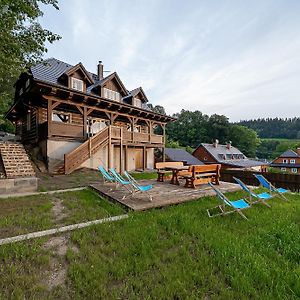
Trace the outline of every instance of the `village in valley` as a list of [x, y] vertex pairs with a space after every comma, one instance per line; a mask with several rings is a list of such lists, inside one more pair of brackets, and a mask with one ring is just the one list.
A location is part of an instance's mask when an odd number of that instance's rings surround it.
[[[199, 35], [202, 42], [194, 49], [191, 44], [199, 34], [191, 22], [203, 10], [214, 19], [216, 10], [230, 15], [231, 4], [218, 6], [192, 1], [180, 12], [179, 3], [163, 4], [157, 17], [146, 14], [154, 9], [149, 3], [137, 4], [130, 1], [137, 19], [145, 20], [138, 29], [129, 10], [122, 11], [122, 27], [108, 26], [118, 1], [95, 4], [92, 0], [89, 7], [77, 0], [71, 13], [71, 6], [56, 0], [27, 2], [22, 0], [1, 3], [0, 89], [0, 298], [9, 299], [300, 299], [300, 237], [299, 233], [300, 193], [300, 118], [296, 109], [282, 116], [293, 96], [274, 107], [270, 104], [279, 94], [271, 84], [277, 73], [265, 84], [261, 77], [250, 83], [247, 72], [237, 73], [233, 85], [228, 81], [242, 65], [250, 73], [259, 70], [244, 61], [246, 55], [253, 55], [246, 49], [242, 58], [234, 54], [234, 68], [230, 71], [228, 66], [207, 75], [215, 66], [205, 51], [204, 44], [210, 45], [212, 55], [216, 45], [209, 43], [209, 33]], [[269, 6], [269, 17], [285, 9], [292, 21], [300, 7], [294, 3], [274, 4], [264, 1], [255, 7], [249, 4], [236, 7], [252, 25], [240, 30], [260, 30], [262, 23], [252, 24], [253, 15]], [[149, 45], [141, 47], [141, 30], [150, 35], [148, 26], [156, 23], [160, 30], [169, 34], [158, 52]], [[175, 7], [182, 19], [175, 34], [166, 23]], [[231, 20], [232, 26], [223, 21], [233, 36], [240, 34], [234, 28], [243, 21], [235, 14]], [[255, 89], [249, 84], [257, 85], [258, 91], [266, 97], [264, 101], [248, 100]], [[224, 29], [211, 24], [208, 20], [201, 23], [207, 31], [214, 30], [221, 35]], [[206, 56], [208, 67], [187, 70]], [[100, 21], [92, 9], [92, 5], [103, 13]], [[267, 46], [270, 41], [266, 38], [254, 51]], [[261, 74], [280, 70], [270, 65]], [[80, 32], [84, 32], [93, 49], [86, 44]], [[192, 33], [193, 38], [186, 46], [182, 44]], [[296, 90], [291, 78], [287, 89]], [[163, 47], [174, 36], [173, 46]], [[71, 15], [83, 18], [73, 23]], [[224, 62], [232, 55], [224, 51]], [[282, 26], [289, 34], [291, 24]], [[233, 53], [240, 45], [229, 47]], [[162, 64], [150, 64], [151, 58]], [[260, 14], [261, 21], [269, 19]], [[263, 52], [266, 61], [271, 58]], [[240, 84], [245, 75], [245, 85]]]

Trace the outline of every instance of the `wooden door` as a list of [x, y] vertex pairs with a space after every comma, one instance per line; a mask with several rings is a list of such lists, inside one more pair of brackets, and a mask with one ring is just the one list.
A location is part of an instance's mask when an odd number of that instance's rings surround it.
[[136, 149], [135, 152], [135, 169], [143, 169], [143, 149]]

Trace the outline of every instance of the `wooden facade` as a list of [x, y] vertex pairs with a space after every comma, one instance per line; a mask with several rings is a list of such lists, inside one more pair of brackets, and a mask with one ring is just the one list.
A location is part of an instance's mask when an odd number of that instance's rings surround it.
[[[145, 169], [147, 165], [147, 154], [149, 158], [150, 149], [158, 148], [164, 148], [165, 142], [165, 129], [166, 123], [175, 120], [169, 116], [157, 114], [144, 107], [137, 107], [123, 100], [123, 98], [130, 98], [130, 93], [126, 89], [115, 72], [105, 78], [87, 72], [81, 63], [57, 76], [57, 82], [49, 82], [36, 77], [34, 71], [22, 74], [16, 84], [16, 94], [14, 103], [6, 116], [16, 125], [16, 134], [20, 135], [23, 143], [39, 146], [47, 161], [49, 169], [53, 169], [51, 165], [51, 158], [55, 157], [55, 161], [64, 160], [55, 167], [61, 172], [69, 173], [79, 167], [86, 161], [93, 158], [100, 151], [105, 148], [106, 158], [102, 158], [102, 163], [109, 167], [117, 167], [118, 171], [128, 170], [128, 154], [134, 149], [136, 168]], [[78, 79], [81, 86], [81, 90], [76, 89], [72, 86], [74, 78]], [[162, 129], [162, 135], [155, 135], [153, 129], [159, 125]], [[144, 95], [136, 95], [142, 101]], [[104, 98], [104, 95], [114, 99]]]
[[292, 150], [288, 150], [286, 151], [278, 157], [271, 163], [271, 167], [278, 169], [283, 172], [291, 173], [296, 174], [300, 174], [300, 149], [299, 147], [296, 151], [296, 152]]

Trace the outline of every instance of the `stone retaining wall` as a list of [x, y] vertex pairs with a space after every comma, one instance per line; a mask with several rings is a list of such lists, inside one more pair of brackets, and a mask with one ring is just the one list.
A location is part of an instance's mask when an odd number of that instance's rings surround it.
[[6, 194], [14, 194], [32, 192], [36, 192], [38, 188], [38, 178], [34, 177], [27, 177], [23, 178], [5, 179], [0, 179], [0, 193], [1, 195]]

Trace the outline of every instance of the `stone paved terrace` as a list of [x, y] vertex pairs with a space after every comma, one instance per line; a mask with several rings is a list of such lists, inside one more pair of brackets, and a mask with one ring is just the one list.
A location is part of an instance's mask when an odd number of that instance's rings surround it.
[[[153, 184], [153, 189], [149, 192], [153, 198], [152, 202], [150, 202], [148, 197], [144, 194], [139, 193], [133, 197], [127, 197], [123, 199], [124, 196], [129, 194], [127, 190], [123, 188], [114, 189], [114, 184], [102, 184], [104, 183], [91, 184], [91, 187], [95, 190], [102, 196], [114, 202], [118, 202], [129, 209], [136, 211], [138, 211], [178, 204], [193, 200], [195, 200], [205, 196], [211, 196], [215, 195], [214, 191], [207, 185], [200, 185], [195, 189], [185, 188], [182, 181], [180, 186], [171, 184], [168, 182], [158, 182], [155, 180], [141, 180], [138, 182], [142, 185], [146, 185]], [[238, 191], [239, 189], [238, 185], [226, 182], [220, 182], [219, 189], [223, 192], [231, 192]]]

